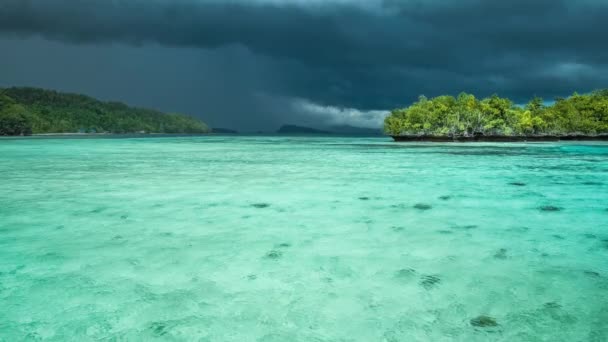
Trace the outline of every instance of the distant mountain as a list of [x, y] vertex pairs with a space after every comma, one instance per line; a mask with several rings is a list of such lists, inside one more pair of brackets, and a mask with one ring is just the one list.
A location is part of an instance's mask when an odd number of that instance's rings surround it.
[[381, 128], [376, 129], [372, 128], [359, 127], [347, 125], [341, 125], [331, 126], [325, 129], [320, 129], [303, 126], [293, 125], [283, 125], [276, 133], [283, 134], [331, 134], [354, 135], [380, 135], [384, 134]]
[[282, 134], [331, 134], [331, 132], [317, 129], [303, 126], [291, 125], [284, 125], [283, 124], [277, 132], [277, 133]]
[[380, 128], [373, 128], [359, 127], [347, 125], [339, 125], [335, 126], [331, 126], [329, 129], [332, 133], [341, 134], [366, 135], [383, 135], [383, 130]]
[[211, 131], [206, 124], [197, 118], [181, 114], [160, 112], [155, 110], [130, 107], [122, 103], [100, 101], [84, 95], [64, 93], [49, 90], [34, 88], [0, 88], [0, 135], [26, 135], [38, 133], [207, 133]]
[[227, 134], [237, 134], [238, 132], [238, 131], [230, 129], [224, 128], [212, 128], [212, 133]]

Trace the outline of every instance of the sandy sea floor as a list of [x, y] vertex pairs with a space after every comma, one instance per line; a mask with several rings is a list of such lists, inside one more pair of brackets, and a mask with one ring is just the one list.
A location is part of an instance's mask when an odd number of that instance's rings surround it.
[[224, 136], [199, 137], [123, 139], [20, 139], [0, 141], [0, 341], [43, 340], [303, 341], [608, 341], [608, 143], [473, 144], [395, 143], [388, 138]]

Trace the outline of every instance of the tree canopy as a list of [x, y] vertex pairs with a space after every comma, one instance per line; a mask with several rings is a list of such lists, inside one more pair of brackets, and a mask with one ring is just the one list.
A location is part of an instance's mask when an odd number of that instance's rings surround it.
[[496, 95], [478, 100], [474, 95], [462, 93], [457, 96], [440, 96], [429, 99], [423, 96], [409, 107], [393, 110], [385, 120], [384, 127], [386, 133], [392, 135], [427, 135], [468, 136], [476, 134], [493, 135], [534, 135], [549, 134], [553, 135], [578, 134], [595, 134], [608, 133], [608, 90], [601, 90], [582, 95], [576, 93], [568, 98], [558, 98], [553, 105], [545, 106], [542, 98], [534, 97], [526, 106], [517, 106], [509, 98], [502, 98]]
[[156, 133], [207, 133], [211, 131], [206, 124], [200, 120], [186, 115], [174, 113], [167, 114], [154, 110], [130, 107], [124, 104], [116, 102], [103, 102], [84, 95], [60, 93], [55, 91], [33, 88], [8, 88], [0, 90], [0, 135], [24, 135], [40, 133], [133, 133], [137, 132]]

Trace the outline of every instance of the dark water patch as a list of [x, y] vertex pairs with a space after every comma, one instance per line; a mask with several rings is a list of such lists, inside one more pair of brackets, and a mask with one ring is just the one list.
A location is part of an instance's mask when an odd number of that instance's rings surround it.
[[604, 185], [604, 183], [595, 181], [586, 181], [581, 184], [585, 185], [594, 186], [599, 186]]
[[265, 257], [268, 259], [276, 260], [281, 258], [283, 256], [283, 252], [279, 250], [272, 250], [267, 253], [266, 253]]
[[120, 235], [116, 235], [111, 239], [114, 240], [122, 240], [123, 238], [124, 237]]
[[395, 278], [403, 280], [408, 280], [415, 276], [416, 274], [416, 270], [412, 268], [404, 268], [395, 272]]
[[487, 328], [488, 327], [494, 327], [498, 326], [498, 324], [495, 318], [488, 316], [484, 315], [480, 315], [480, 316], [473, 318], [470, 320], [470, 324], [475, 327]]
[[291, 244], [289, 243], [284, 242], [284, 243], [277, 244], [276, 247], [279, 248], [287, 248], [291, 247]]
[[253, 274], [249, 274], [247, 277], [248, 280], [255, 280], [257, 279], [257, 275]]
[[543, 205], [545, 206], [541, 206], [538, 208], [540, 211], [547, 212], [557, 212], [562, 210], [561, 208], [556, 206], [550, 205]]
[[54, 228], [57, 230], [61, 230], [65, 228], [65, 226], [63, 225], [59, 225]]
[[371, 198], [367, 197], [360, 197], [358, 199], [363, 201], [367, 201]]
[[40, 260], [48, 261], [53, 260], [58, 260], [66, 258], [61, 254], [57, 252], [48, 252], [36, 257]]
[[128, 217], [128, 215], [121, 215], [121, 217], [119, 217], [123, 220], [126, 220]]
[[507, 231], [518, 233], [525, 233], [529, 231], [531, 229], [528, 227], [510, 227], [512, 228], [508, 228]]
[[553, 234], [552, 237], [554, 237], [556, 239], [560, 240], [564, 240], [565, 238], [564, 236], [557, 234]]
[[520, 182], [510, 182], [509, 185], [517, 186], [521, 187], [526, 186], [526, 183]]
[[539, 151], [531, 152], [524, 148], [508, 147], [504, 146], [496, 149], [495, 147], [489, 148], [485, 147], [467, 148], [460, 150], [447, 150], [438, 151], [437, 153], [443, 154], [463, 156], [512, 156], [533, 155], [537, 155]]
[[585, 236], [583, 237], [590, 239], [597, 239], [597, 235], [589, 233], [586, 233], [582, 235]]
[[424, 211], [432, 209], [432, 206], [428, 204], [422, 203], [418, 203], [413, 206], [414, 208], [419, 210]]
[[583, 273], [588, 276], [590, 277], [597, 278], [601, 277], [600, 273], [593, 271], [588, 270], [584, 270]]
[[548, 309], [555, 310], [553, 309], [558, 309], [562, 308], [562, 305], [556, 302], [548, 302], [544, 304], [543, 303], [543, 308]]
[[10, 275], [14, 275], [21, 271], [21, 270], [25, 269], [25, 265], [19, 265], [12, 270], [7, 273]]
[[400, 232], [406, 229], [404, 228], [406, 227], [398, 226], [394, 226], [390, 228], [392, 229], [392, 230], [396, 232]]
[[437, 275], [423, 275], [420, 280], [420, 285], [427, 290], [429, 290], [437, 286], [441, 281], [440, 277]]
[[159, 234], [160, 236], [165, 237], [172, 237], [173, 235], [173, 233], [171, 232], [163, 232]]
[[141, 264], [140, 260], [139, 260], [135, 258], [128, 258], [126, 259], [125, 259], [130, 265], [135, 266], [139, 266]]
[[494, 258], [503, 260], [507, 258], [507, 249], [503, 248], [501, 248], [494, 254]]
[[438, 233], [444, 235], [454, 234], [453, 233], [453, 232], [449, 230], [438, 230]]
[[465, 230], [469, 230], [478, 228], [478, 225], [474, 225], [473, 224], [469, 225], [454, 225], [450, 227], [454, 229]]
[[154, 336], [161, 337], [165, 335], [169, 332], [169, 328], [166, 322], [153, 322], [149, 327], [149, 329], [152, 333]]
[[451, 199], [451, 196], [447, 195], [443, 195], [438, 197], [440, 198], [438, 199], [446, 201], [447, 200]]
[[106, 207], [98, 207], [90, 211], [90, 213], [101, 213], [107, 209]]
[[251, 205], [252, 207], [260, 209], [265, 208], [271, 207], [270, 206], [270, 204], [266, 203], [255, 203]]

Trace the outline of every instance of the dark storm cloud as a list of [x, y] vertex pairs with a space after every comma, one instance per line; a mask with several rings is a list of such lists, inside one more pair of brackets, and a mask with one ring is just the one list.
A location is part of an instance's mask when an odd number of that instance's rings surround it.
[[242, 46], [269, 65], [266, 76], [256, 73], [254, 77], [268, 77], [274, 80], [251, 92], [264, 92], [264, 103], [268, 103], [267, 93], [276, 95], [278, 105], [286, 98], [303, 98], [320, 104], [368, 109], [383, 109], [405, 104], [423, 92], [428, 96], [465, 90], [481, 96], [497, 92], [521, 102], [535, 94], [547, 97], [563, 96], [575, 90], [584, 91], [606, 86], [608, 79], [608, 50], [604, 42], [608, 26], [608, 3], [604, 1], [517, 0], [507, 1], [388, 1], [195, 1], [168, 1], [0, 0], [0, 32], [13, 37], [39, 36], [72, 44], [95, 44], [122, 43], [145, 47], [152, 43], [175, 48], [213, 49], [221, 51], [232, 46]]

